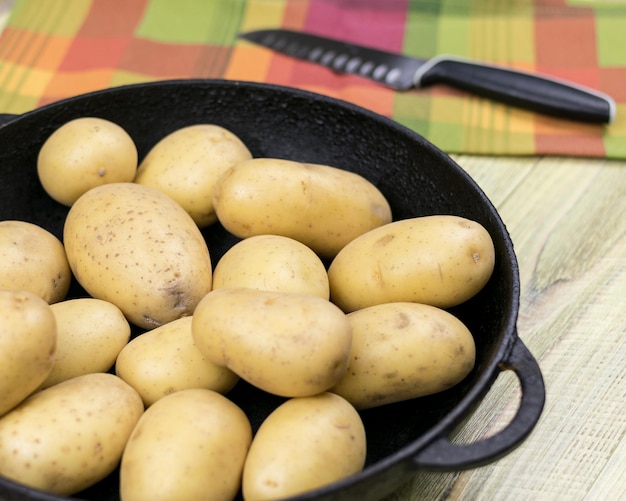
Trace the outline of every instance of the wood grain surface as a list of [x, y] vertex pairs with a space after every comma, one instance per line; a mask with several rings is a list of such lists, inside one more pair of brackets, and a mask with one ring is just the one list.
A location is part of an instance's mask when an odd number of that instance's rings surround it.
[[[520, 267], [521, 301], [518, 329], [521, 338], [539, 362], [546, 385], [546, 405], [538, 425], [522, 445], [505, 457], [489, 465], [465, 472], [447, 473], [421, 472], [385, 501], [471, 500], [508, 501], [560, 500], [626, 501], [626, 163], [575, 158], [510, 158], [455, 156], [455, 160], [475, 179], [496, 206], [511, 235]], [[460, 443], [472, 443], [501, 430], [515, 414], [519, 401], [519, 385], [514, 374], [503, 372], [483, 402], [453, 440]]]

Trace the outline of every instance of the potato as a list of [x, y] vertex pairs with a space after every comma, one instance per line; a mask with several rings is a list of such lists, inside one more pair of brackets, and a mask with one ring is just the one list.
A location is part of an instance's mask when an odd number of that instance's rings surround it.
[[212, 124], [196, 124], [176, 130], [163, 138], [153, 146], [141, 163], [135, 178], [135, 182], [161, 190], [176, 201], [187, 211], [200, 228], [208, 226], [217, 220], [212, 199], [214, 186], [221, 175], [229, 168], [237, 163], [253, 158], [245, 144], [235, 134], [220, 126]]
[[277, 235], [258, 235], [242, 240], [229, 249], [218, 262], [213, 272], [213, 289], [229, 287], [246, 287], [264, 290], [300, 293], [314, 295], [329, 300], [329, 286], [327, 273], [323, 262], [310, 248], [293, 239]]
[[287, 397], [312, 395], [324, 391], [337, 383], [346, 372], [351, 343], [351, 333], [348, 320], [343, 312], [329, 301], [312, 295], [266, 291], [247, 288], [226, 288], [212, 291], [203, 298], [197, 308], [192, 320], [192, 333], [197, 348], [212, 362], [225, 366], [253, 385], [270, 393]]
[[5, 220], [0, 222], [0, 289], [29, 291], [42, 298], [50, 304], [64, 299], [69, 289], [72, 276], [63, 245], [59, 239], [43, 228], [37, 225], [23, 221]]
[[275, 234], [290, 237], [303, 243], [324, 258], [331, 258], [343, 247], [360, 234], [391, 221], [391, 212], [388, 202], [379, 190], [369, 181], [354, 173], [330, 166], [296, 162], [288, 160], [267, 158], [258, 158], [239, 163], [224, 174], [215, 186], [213, 202], [218, 218], [224, 227], [232, 233], [242, 238], [263, 234]]
[[399, 220], [371, 231], [356, 239], [344, 248], [331, 263], [328, 272], [332, 301], [347, 312], [378, 304], [393, 302], [415, 302], [446, 308], [459, 304], [469, 299], [482, 289], [489, 279], [494, 268], [495, 256], [494, 246], [488, 231], [477, 222], [456, 216], [438, 215]]
[[131, 332], [130, 325], [120, 310], [113, 303], [93, 298], [79, 298], [59, 302], [51, 306], [57, 325], [57, 346], [55, 362], [51, 372], [39, 388], [43, 389], [68, 379], [81, 375], [98, 372], [107, 372], [113, 365], [119, 353], [129, 340]]
[[57, 331], [55, 317], [49, 304], [38, 296], [27, 291], [16, 291], [0, 290], [0, 416], [9, 411], [33, 392], [46, 378], [52, 369], [55, 360]]
[[358, 409], [370, 408], [440, 392], [458, 383], [468, 375], [475, 363], [475, 344], [471, 333], [461, 321], [446, 311], [433, 306], [414, 303], [385, 303], [356, 311], [347, 315], [352, 329], [353, 341], [349, 366], [345, 377], [331, 390], [345, 398]]
[[252, 429], [247, 417], [241, 409], [221, 394], [205, 389], [187, 389], [164, 397], [147, 409], [131, 435], [122, 458], [120, 473], [120, 491], [122, 501], [197, 500], [233, 500], [239, 490], [244, 461], [252, 438]]
[[44, 189], [53, 199], [69, 207], [84, 193], [94, 187], [109, 183], [133, 181], [137, 168], [138, 156], [136, 147], [132, 139], [124, 129], [111, 121], [95, 117], [82, 117], [67, 122], [55, 131], [44, 143], [39, 153], [37, 161], [37, 170], [40, 181]]
[[168, 323], [135, 338], [122, 349], [116, 361], [116, 374], [136, 389], [141, 396], [146, 407], [151, 405], [159, 399], [171, 393], [185, 389], [200, 388], [210, 389], [220, 393], [227, 393], [238, 381], [239, 377], [227, 368], [208, 361], [195, 346], [192, 336], [192, 317], [184, 317]]
[[242, 487], [244, 501], [256, 501], [282, 499], [327, 485], [361, 471], [364, 465], [366, 454], [366, 443], [365, 430], [359, 414], [344, 398], [331, 393], [324, 393], [314, 396], [289, 399], [275, 409], [261, 425], [252, 442], [244, 467]]
[[91, 296], [108, 301], [116, 305], [132, 323], [145, 329], [151, 329], [181, 317], [191, 315], [200, 299], [212, 288], [212, 269], [209, 251], [200, 231], [189, 215], [171, 198], [155, 189], [133, 183], [114, 183], [95, 188], [84, 194], [70, 209], [65, 222], [64, 241], [69, 264], [77, 280]]
[[110, 474], [118, 465], [128, 438], [143, 411], [143, 406], [139, 395], [118, 377], [108, 373], [96, 373], [76, 377], [31, 395], [17, 407], [0, 419], [0, 474], [17, 482], [58, 495], [71, 495], [92, 485]]

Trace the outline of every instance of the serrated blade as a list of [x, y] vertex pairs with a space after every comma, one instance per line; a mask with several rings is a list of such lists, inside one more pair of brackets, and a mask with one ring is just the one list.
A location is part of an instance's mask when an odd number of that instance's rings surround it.
[[419, 67], [423, 65], [426, 61], [367, 47], [353, 45], [342, 41], [300, 32], [286, 30], [267, 29], [240, 34], [240, 37], [286, 55], [299, 59], [322, 65], [332, 70], [356, 75], [373, 80], [396, 90], [406, 90], [415, 86], [414, 78]]

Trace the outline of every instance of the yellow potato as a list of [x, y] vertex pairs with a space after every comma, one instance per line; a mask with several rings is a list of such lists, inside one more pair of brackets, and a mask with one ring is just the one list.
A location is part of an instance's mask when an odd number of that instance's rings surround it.
[[476, 222], [458, 216], [438, 215], [396, 221], [371, 231], [354, 240], [339, 253], [330, 265], [328, 272], [332, 301], [347, 312], [382, 303], [407, 301], [432, 305], [445, 308], [459, 304], [469, 299], [482, 289], [489, 279], [494, 268], [495, 256], [494, 246], [489, 234], [483, 226]]
[[224, 227], [232, 233], [242, 238], [263, 234], [275, 234], [290, 237], [303, 243], [325, 258], [331, 258], [344, 246], [360, 234], [391, 221], [391, 210], [383, 194], [368, 180], [354, 173], [330, 166], [304, 163], [280, 159], [259, 158], [239, 163], [225, 173], [215, 186], [213, 201], [218, 218]]
[[184, 389], [201, 388], [213, 390], [220, 393], [227, 393], [238, 381], [239, 377], [227, 368], [208, 361], [195, 346], [192, 337], [192, 317], [183, 317], [136, 337], [120, 351], [116, 364], [116, 374], [136, 389], [141, 396], [145, 405], [149, 406], [164, 396]]
[[34, 488], [60, 495], [71, 495], [92, 485], [110, 474], [118, 465], [128, 438], [143, 412], [143, 407], [140, 396], [118, 377], [105, 373], [96, 373], [76, 377], [31, 395], [17, 407], [0, 419], [0, 475]]
[[55, 362], [52, 370], [39, 389], [43, 389], [76, 376], [97, 372], [107, 372], [114, 364], [118, 354], [129, 341], [131, 332], [130, 325], [120, 310], [113, 303], [93, 298], [79, 298], [59, 302], [51, 306], [57, 325], [57, 348]]
[[114, 183], [95, 188], [86, 193], [72, 206], [65, 221], [64, 242], [69, 263], [76, 279], [92, 297], [108, 301], [116, 305], [132, 323], [145, 329], [151, 329], [178, 318], [191, 315], [200, 299], [211, 289], [212, 271], [209, 251], [200, 231], [189, 215], [172, 199], [158, 190], [133, 183]]
[[0, 288], [11, 290], [25, 290], [33, 293], [42, 298], [50, 304], [64, 299], [69, 289], [72, 276], [63, 245], [58, 238], [40, 226], [22, 221], [5, 220], [0, 222]]
[[365, 463], [366, 451], [365, 429], [358, 413], [344, 398], [331, 393], [324, 393], [313, 396], [290, 399], [275, 409], [261, 425], [252, 442], [244, 467], [242, 487], [244, 501], [257, 501], [281, 499], [299, 494], [327, 485], [361, 471]]
[[252, 438], [252, 429], [247, 417], [241, 409], [221, 394], [205, 389], [188, 389], [166, 396], [147, 409], [130, 437], [121, 461], [120, 480], [120, 492], [122, 501], [198, 500], [227, 501], [234, 499], [240, 487], [244, 461]]
[[356, 311], [348, 315], [353, 335], [353, 341], [349, 366], [345, 377], [331, 390], [347, 399], [358, 409], [364, 409], [436, 393], [455, 385], [468, 375], [475, 363], [475, 345], [472, 335], [461, 321], [446, 311], [432, 306], [414, 303], [386, 303]]
[[52, 369], [55, 360], [57, 331], [55, 318], [50, 305], [38, 296], [26, 291], [16, 291], [0, 290], [0, 416], [9, 411], [34, 391], [46, 378]]
[[250, 151], [237, 136], [225, 128], [212, 124], [196, 124], [179, 129], [166, 136], [153, 146], [141, 163], [135, 178], [135, 182], [161, 190], [179, 203], [190, 215], [199, 227], [205, 227], [217, 221], [212, 199], [213, 189], [220, 176], [230, 167], [242, 161], [252, 158]]
[[258, 235], [242, 240], [229, 249], [218, 262], [213, 273], [213, 289], [229, 287], [246, 287], [264, 290], [310, 294], [329, 300], [329, 286], [327, 273], [323, 262], [310, 248], [293, 239], [277, 235]]
[[244, 288], [227, 288], [211, 291], [199, 304], [193, 317], [192, 332], [196, 347], [212, 362], [228, 367], [242, 378], [261, 389], [281, 396], [307, 396], [322, 392], [334, 385], [344, 376], [347, 366], [351, 343], [351, 333], [348, 320], [343, 312], [330, 302], [316, 296], [292, 293], [284, 293]]
[[132, 139], [124, 129], [111, 121], [95, 117], [83, 117], [69, 121], [56, 130], [44, 143], [38, 155], [37, 168], [39, 179], [46, 192], [54, 199], [62, 204], [70, 206], [84, 193], [94, 187], [109, 183], [133, 181], [137, 168], [138, 156], [136, 147]]

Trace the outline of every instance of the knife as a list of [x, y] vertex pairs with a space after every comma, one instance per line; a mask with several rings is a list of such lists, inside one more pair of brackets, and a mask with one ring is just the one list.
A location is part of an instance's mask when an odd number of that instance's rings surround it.
[[324, 66], [334, 71], [352, 74], [367, 78], [399, 91], [439, 84], [445, 84], [484, 97], [510, 105], [561, 118], [593, 123], [612, 123], [617, 108], [614, 101], [610, 96], [593, 89], [546, 76], [483, 63], [459, 57], [443, 55], [427, 59], [421, 59], [388, 52], [339, 40], [307, 33], [281, 29], [268, 29], [242, 33], [239, 37], [286, 55]]

